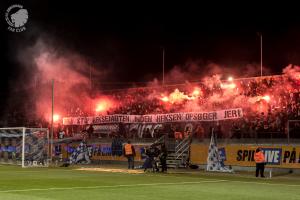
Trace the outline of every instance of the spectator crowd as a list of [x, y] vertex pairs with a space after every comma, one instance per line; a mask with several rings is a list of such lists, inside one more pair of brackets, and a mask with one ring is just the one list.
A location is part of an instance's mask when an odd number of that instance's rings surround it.
[[[291, 125], [289, 120], [300, 120], [300, 79], [286, 75], [278, 75], [276, 76], [268, 76], [228, 80], [223, 81], [216, 76], [206, 79], [202, 82], [168, 86], [142, 87], [107, 92], [103, 95], [112, 103], [105, 105], [101, 112], [87, 112], [82, 106], [68, 102], [65, 108], [65, 117], [71, 117], [120, 114], [133, 115], [159, 114], [181, 112], [192, 112], [211, 111], [235, 108], [243, 108], [243, 115], [242, 119], [224, 121], [213, 123], [199, 122], [195, 127], [203, 127], [201, 128], [194, 128], [192, 135], [205, 135], [213, 125], [218, 133], [218, 137], [230, 138], [253, 137], [286, 137], [290, 130], [294, 137], [299, 137], [296, 130], [298, 130], [300, 121], [293, 121]], [[78, 127], [66, 127], [62, 125], [58, 125], [57, 138], [71, 137], [78, 131]], [[81, 127], [84, 137], [89, 137], [93, 134], [90, 126], [86, 127]], [[178, 128], [172, 129], [164, 128], [164, 131], [169, 131], [178, 132]], [[199, 133], [199, 129], [204, 129], [205, 134]], [[153, 134], [145, 134], [151, 137], [153, 137]]]

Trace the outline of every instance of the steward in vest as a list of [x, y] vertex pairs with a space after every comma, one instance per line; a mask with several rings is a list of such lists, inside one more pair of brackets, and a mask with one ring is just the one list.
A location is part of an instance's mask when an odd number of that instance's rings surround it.
[[134, 169], [134, 163], [135, 149], [131, 143], [132, 142], [128, 141], [127, 144], [124, 145], [123, 152], [123, 154], [126, 158], [127, 156], [128, 162], [128, 169]]
[[256, 152], [254, 156], [254, 159], [256, 163], [256, 177], [260, 176], [259, 175], [259, 173], [261, 177], [265, 177], [264, 174], [265, 162], [265, 157], [261, 149], [262, 148], [258, 148], [257, 147]]

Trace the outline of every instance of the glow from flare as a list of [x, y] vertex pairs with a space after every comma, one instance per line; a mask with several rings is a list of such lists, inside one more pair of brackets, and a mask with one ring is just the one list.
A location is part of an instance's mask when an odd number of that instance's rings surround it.
[[105, 112], [112, 108], [113, 106], [114, 108], [114, 104], [111, 100], [104, 98], [102, 99], [100, 99], [96, 100], [95, 109], [96, 113], [100, 113]]
[[263, 99], [267, 101], [268, 103], [270, 100], [270, 96], [268, 95], [263, 96], [261, 99]]
[[165, 96], [161, 98], [162, 101], [167, 102], [169, 101], [169, 98], [166, 96]]
[[56, 114], [54, 114], [53, 117], [53, 122], [55, 123], [59, 121], [60, 119], [60, 115]]
[[173, 104], [176, 103], [180, 103], [184, 101], [185, 100], [194, 100], [200, 96], [201, 96], [202, 92], [199, 88], [195, 88], [191, 94], [189, 95], [188, 95], [176, 88], [173, 92], [168, 95], [170, 96], [165, 96], [165, 95], [160, 98], [163, 102], [169, 102]]
[[192, 93], [193, 96], [199, 96], [200, 94], [200, 90], [197, 88], [196, 87]]
[[236, 84], [234, 83], [222, 83], [221, 86], [222, 89], [235, 89], [236, 88]]

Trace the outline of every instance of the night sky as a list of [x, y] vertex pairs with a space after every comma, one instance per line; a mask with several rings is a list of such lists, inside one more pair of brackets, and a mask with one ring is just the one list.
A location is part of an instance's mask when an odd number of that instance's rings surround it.
[[[187, 3], [170, 4], [166, 5], [145, 3], [138, 5], [120, 4], [108, 5], [101, 3], [96, 5], [85, 1], [76, 2], [72, 1], [65, 2], [52, 0], [38, 1], [17, 1], [5, 0], [0, 3], [1, 17], [1, 106], [5, 104], [9, 89], [13, 82], [22, 74], [23, 68], [22, 63], [16, 61], [16, 49], [32, 45], [40, 35], [46, 33], [63, 47], [78, 53], [90, 61], [92, 65], [100, 70], [108, 68], [113, 69], [113, 76], [104, 77], [103, 82], [139, 82], [150, 81], [156, 77], [160, 78], [162, 62], [162, 46], [166, 52], [166, 71], [171, 70], [175, 65], [182, 66], [188, 61], [196, 61], [204, 63], [213, 62], [227, 67], [248, 64], [260, 63], [260, 41], [257, 33], [262, 31], [264, 50], [264, 65], [271, 69], [271, 73], [279, 74], [285, 66], [291, 63], [300, 65], [300, 16], [298, 12], [282, 5], [263, 5], [258, 4], [252, 5], [213, 5], [191, 5]], [[26, 26], [27, 30], [21, 33], [13, 33], [7, 30], [7, 26], [4, 15], [7, 8], [14, 3], [21, 3], [29, 11], [29, 20]]]

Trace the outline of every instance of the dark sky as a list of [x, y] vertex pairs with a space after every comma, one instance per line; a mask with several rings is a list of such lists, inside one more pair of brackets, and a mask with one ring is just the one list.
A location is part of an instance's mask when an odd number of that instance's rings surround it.
[[[81, 54], [90, 60], [94, 66], [104, 66], [114, 69], [114, 76], [107, 77], [105, 81], [111, 82], [116, 81], [127, 82], [148, 81], [160, 75], [162, 62], [161, 47], [166, 49], [166, 71], [172, 69], [174, 65], [183, 65], [189, 60], [200, 60], [205, 63], [212, 62], [228, 66], [234, 65], [260, 62], [259, 39], [256, 32], [262, 32], [264, 37], [264, 65], [272, 69], [273, 73], [279, 73], [288, 63], [300, 64], [300, 16], [297, 10], [291, 10], [292, 5], [288, 7], [274, 3], [266, 5], [257, 4], [249, 5], [219, 5], [216, 1], [209, 5], [204, 4], [192, 5], [184, 2], [165, 5], [160, 4], [152, 5], [148, 3], [132, 5], [115, 3], [111, 6], [101, 3], [97, 5], [86, 1], [57, 1], [53, 0], [33, 1], [17, 1], [5, 0], [0, 3], [1, 13], [1, 93], [1, 101], [6, 98], [10, 83], [14, 81], [22, 72], [22, 63], [17, 62], [15, 54], [17, 47], [25, 47], [33, 44], [42, 33], [46, 33], [56, 40], [65, 47]], [[29, 20], [26, 25], [27, 31], [20, 33], [13, 33], [7, 30], [4, 14], [7, 8], [14, 3], [21, 3], [29, 11]]]

